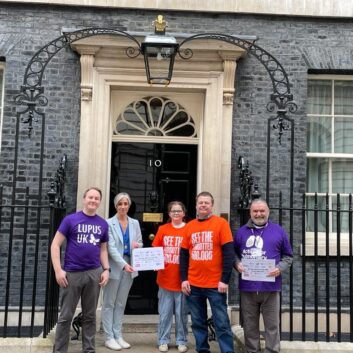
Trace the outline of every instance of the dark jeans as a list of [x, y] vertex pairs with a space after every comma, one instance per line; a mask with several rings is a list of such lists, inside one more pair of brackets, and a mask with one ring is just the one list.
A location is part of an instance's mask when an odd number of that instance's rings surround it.
[[210, 347], [208, 341], [207, 309], [207, 299], [209, 301], [215, 326], [215, 330], [221, 353], [232, 353], [235, 351], [234, 346], [233, 336], [227, 311], [226, 294], [222, 294], [218, 292], [217, 288], [204, 288], [191, 286], [191, 294], [186, 297], [191, 315], [192, 323], [192, 330], [195, 337], [196, 345], [196, 351], [199, 353], [210, 353]]

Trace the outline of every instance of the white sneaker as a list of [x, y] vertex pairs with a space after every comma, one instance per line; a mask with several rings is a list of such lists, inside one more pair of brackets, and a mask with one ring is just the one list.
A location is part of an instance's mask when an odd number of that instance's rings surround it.
[[116, 342], [122, 347], [120, 348], [127, 349], [131, 347], [132, 346], [121, 337], [117, 339], [116, 338]]
[[183, 353], [187, 352], [188, 348], [186, 345], [182, 344], [181, 345], [177, 345], [179, 346], [177, 347], [179, 352], [182, 353]]
[[115, 350], [121, 350], [122, 348], [116, 341], [115, 339], [108, 339], [110, 340], [105, 341], [105, 345], [108, 349]]
[[168, 352], [169, 349], [168, 344], [162, 344], [160, 345], [159, 346], [159, 351], [162, 352]]

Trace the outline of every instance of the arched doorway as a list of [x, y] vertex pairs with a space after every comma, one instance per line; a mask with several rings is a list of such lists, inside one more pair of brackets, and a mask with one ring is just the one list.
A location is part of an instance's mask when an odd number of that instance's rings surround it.
[[[236, 60], [246, 54], [244, 50], [231, 44], [205, 40], [201, 40], [191, 44], [194, 54], [187, 62], [180, 59], [176, 61], [172, 83], [167, 87], [151, 87], [146, 82], [144, 66], [142, 58], [126, 58], [126, 39], [95, 36], [77, 41], [72, 46], [81, 56], [81, 90], [82, 94], [78, 191], [78, 195], [89, 185], [98, 185], [102, 188], [104, 195], [109, 196], [111, 144], [115, 139], [113, 132], [112, 116], [117, 112], [113, 101], [117, 101], [120, 110], [134, 100], [131, 94], [139, 98], [155, 95], [163, 96], [172, 99], [176, 97], [191, 112], [197, 127], [198, 150], [197, 167], [197, 191], [208, 190], [213, 193], [215, 200], [215, 212], [229, 217], [230, 199], [232, 124], [234, 85]], [[180, 139], [173, 136], [163, 136], [164, 143], [174, 143], [187, 144], [191, 138]], [[100, 213], [107, 218], [109, 211], [109, 198], [105, 196], [106, 204], [101, 206]], [[144, 136], [144, 142], [155, 142], [155, 136]], [[125, 136], [118, 141], [137, 141]], [[96, 166], [93, 174], [91, 164]], [[119, 97], [114, 100], [116, 93]]]
[[[144, 247], [150, 247], [159, 225], [165, 223], [168, 219], [167, 206], [170, 201], [177, 200], [182, 201], [186, 206], [190, 218], [195, 218], [194, 203], [196, 192], [197, 162], [197, 124], [186, 108], [175, 99], [154, 95], [133, 100], [116, 115], [112, 114], [113, 128], [113, 138], [111, 155], [110, 216], [115, 215], [115, 209], [112, 203], [115, 194], [119, 192], [127, 192], [131, 196], [133, 204], [130, 210], [130, 216], [138, 219], [141, 227]], [[129, 294], [126, 310], [126, 314], [157, 314], [157, 296], [156, 271], [142, 271], [135, 280]], [[131, 92], [113, 92], [112, 97], [112, 112], [118, 111], [123, 95], [133, 97], [135, 93]], [[144, 141], [145, 137], [149, 138], [148, 142]]]

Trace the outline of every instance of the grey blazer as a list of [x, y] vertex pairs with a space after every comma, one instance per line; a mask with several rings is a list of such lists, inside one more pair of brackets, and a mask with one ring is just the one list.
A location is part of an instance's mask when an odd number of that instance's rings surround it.
[[[109, 265], [111, 269], [110, 278], [113, 279], [119, 279], [124, 267], [127, 263], [123, 258], [124, 248], [123, 235], [116, 215], [111, 218], [107, 220], [109, 227], [109, 236], [108, 249]], [[142, 237], [140, 226], [138, 220], [128, 217], [129, 232], [130, 248], [130, 256], [133, 250], [132, 245], [133, 240], [139, 244], [141, 248], [143, 246]], [[131, 273], [133, 279], [139, 274], [136, 272]]]

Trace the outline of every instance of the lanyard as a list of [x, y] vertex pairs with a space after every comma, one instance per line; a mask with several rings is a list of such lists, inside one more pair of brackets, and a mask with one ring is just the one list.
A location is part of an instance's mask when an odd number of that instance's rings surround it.
[[252, 230], [254, 229], [251, 229], [252, 235], [255, 239], [255, 240], [254, 244], [256, 248], [262, 248], [263, 246], [263, 241], [262, 237], [264, 230], [264, 228], [260, 233], [260, 234], [255, 235], [254, 231]]
[[119, 225], [123, 236], [124, 248], [124, 255], [129, 255], [129, 224], [127, 226], [124, 232], [122, 227], [119, 221]]

